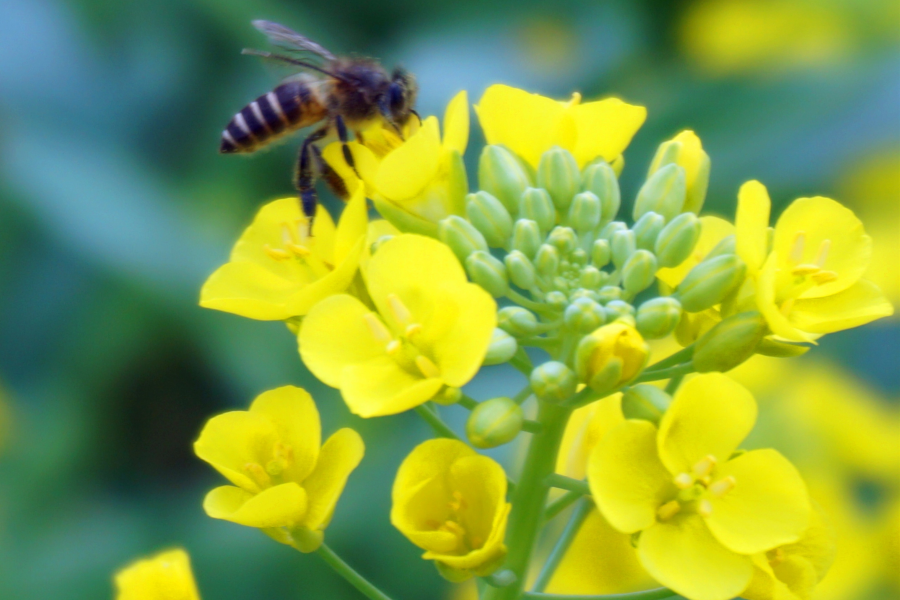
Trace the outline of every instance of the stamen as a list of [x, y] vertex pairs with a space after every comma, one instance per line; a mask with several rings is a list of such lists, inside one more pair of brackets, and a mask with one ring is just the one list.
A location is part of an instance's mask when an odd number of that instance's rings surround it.
[[274, 259], [279, 261], [289, 259], [291, 258], [291, 254], [286, 251], [281, 249], [272, 248], [267, 243], [264, 247], [264, 251], [266, 252], [268, 256]]
[[284, 245], [287, 248], [297, 256], [303, 258], [310, 255], [311, 252], [306, 246], [290, 243]]
[[798, 231], [796, 234], [789, 258], [794, 263], [799, 263], [802, 259], [806, 235], [804, 231]]
[[736, 484], [736, 479], [730, 475], [712, 484], [709, 488], [710, 493], [714, 496], [719, 497], [723, 496], [734, 488]]
[[281, 232], [282, 242], [284, 246], [288, 246], [294, 243], [295, 241], [294, 237], [287, 223], [281, 223]]
[[418, 368], [424, 377], [429, 378], [439, 378], [441, 373], [436, 364], [427, 357], [423, 355], [418, 355], [415, 359], [415, 363]]
[[405, 326], [410, 324], [411, 314], [400, 298], [395, 294], [389, 294], [387, 298], [388, 304], [393, 316], [398, 323]]
[[395, 355], [402, 350], [402, 344], [397, 340], [392, 340], [387, 344], [386, 348], [386, 352], [390, 355]]
[[791, 269], [791, 273], [795, 276], [802, 277], [820, 272], [821, 270], [819, 266], [817, 265], [807, 263], [803, 263], [798, 265]]
[[406, 327], [405, 331], [405, 335], [407, 338], [411, 338], [420, 333], [422, 329], [422, 325], [418, 323], [412, 323]]
[[703, 517], [710, 517], [713, 511], [713, 507], [711, 503], [706, 499], [702, 499], [698, 504], [698, 513]]
[[440, 529], [448, 532], [462, 539], [465, 535], [465, 530], [462, 526], [455, 522], [450, 520], [446, 520], [440, 528]]
[[828, 257], [830, 249], [831, 243], [830, 239], [825, 239], [827, 240], [823, 240], [819, 247], [815, 262], [819, 267], [823, 267]]
[[573, 92], [572, 98], [568, 101], [566, 105], [567, 107], [576, 106], [580, 104], [582, 99], [582, 95], [578, 92]]
[[817, 273], [813, 274], [811, 277], [816, 284], [821, 285], [832, 282], [838, 279], [838, 274], [833, 271], [828, 271], [822, 270]]
[[448, 504], [453, 511], [458, 512], [465, 509], [467, 507], [467, 503], [459, 491], [454, 491], [452, 494], [453, 500]]
[[708, 455], [699, 461], [693, 468], [694, 475], [698, 479], [702, 479], [709, 476], [714, 468], [717, 462], [716, 458], [712, 455]]
[[261, 489], [265, 489], [271, 485], [271, 480], [268, 474], [262, 466], [257, 463], [248, 463], [244, 465], [244, 470], [250, 477]]
[[675, 477], [674, 482], [677, 487], [681, 489], [688, 489], [693, 485], [694, 481], [693, 477], [689, 473], [683, 472]]
[[377, 341], [386, 344], [392, 341], [392, 337], [390, 332], [378, 316], [374, 313], [371, 312], [364, 315], [363, 317], [374, 337]]
[[681, 509], [681, 505], [677, 501], [673, 500], [661, 506], [657, 511], [658, 520], [664, 521], [669, 519], [676, 515]]

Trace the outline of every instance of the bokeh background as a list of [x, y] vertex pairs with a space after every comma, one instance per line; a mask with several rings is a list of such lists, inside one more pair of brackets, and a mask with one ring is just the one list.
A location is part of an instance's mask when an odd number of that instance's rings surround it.
[[[459, 0], [439, 3], [408, 0], [294, 0], [0, 0], [0, 551], [0, 598], [19, 600], [111, 598], [110, 573], [136, 557], [177, 543], [190, 550], [202, 594], [207, 599], [355, 598], [354, 592], [312, 556], [302, 556], [252, 530], [208, 519], [200, 499], [219, 478], [191, 454], [191, 444], [206, 417], [244, 406], [259, 392], [288, 382], [308, 387], [318, 400], [326, 433], [348, 424], [360, 430], [367, 442], [367, 458], [352, 477], [328, 533], [330, 545], [399, 600], [444, 598], [450, 588], [388, 522], [390, 484], [403, 455], [430, 433], [412, 414], [365, 421], [350, 416], [335, 392], [315, 382], [302, 365], [286, 327], [197, 308], [199, 286], [220, 262], [262, 201], [290, 193], [295, 141], [249, 159], [217, 155], [218, 133], [236, 110], [274, 85], [279, 75], [239, 49], [263, 44], [248, 22], [257, 17], [284, 22], [338, 53], [362, 53], [407, 66], [421, 82], [420, 113], [438, 115], [456, 90], [467, 89], [473, 102], [490, 83], [503, 82], [564, 99], [578, 89], [588, 98], [614, 94], [649, 108], [649, 119], [627, 152], [624, 193], [632, 198], [657, 144], [686, 126], [700, 134], [713, 166], [707, 210], [731, 218], [739, 184], [754, 177], [767, 183], [778, 211], [797, 196], [822, 194], [837, 198], [861, 214], [876, 245], [871, 277], [900, 303], [900, 5], [894, 0], [651, 0], [611, 1]], [[841, 544], [835, 568], [818, 592], [820, 600], [884, 600], [900, 597], [900, 324], [896, 318], [828, 337], [806, 357], [780, 361], [756, 358], [736, 373], [760, 398], [762, 419], [752, 442], [779, 447], [801, 467], [818, 501], [831, 513]], [[472, 383], [471, 395], [488, 397], [496, 380]], [[447, 418], [459, 427], [464, 413], [449, 408]], [[474, 125], [470, 149], [483, 139]], [[499, 453], [513, 462], [515, 448]]]

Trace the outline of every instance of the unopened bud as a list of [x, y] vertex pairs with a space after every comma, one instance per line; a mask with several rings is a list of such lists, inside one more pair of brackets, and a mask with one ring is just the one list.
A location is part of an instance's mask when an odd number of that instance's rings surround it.
[[680, 213], [684, 204], [686, 191], [685, 173], [683, 168], [675, 164], [670, 164], [662, 167], [651, 175], [640, 189], [634, 207], [633, 217], [636, 221], [646, 213], [652, 211], [662, 215], [668, 222]]
[[533, 258], [541, 244], [543, 238], [539, 226], [535, 221], [527, 219], [520, 219], [515, 222], [513, 230], [512, 244], [512, 248], [521, 252], [530, 258]]
[[495, 328], [483, 362], [484, 366], [491, 366], [506, 363], [514, 356], [518, 349], [517, 340], [501, 328]]
[[544, 300], [546, 304], [555, 310], [563, 310], [568, 304], [568, 299], [565, 293], [555, 290], [547, 293]]
[[536, 331], [538, 324], [536, 316], [525, 308], [511, 306], [502, 308], [498, 313], [498, 325], [501, 329], [514, 336], [518, 337], [531, 335]]
[[466, 424], [466, 431], [469, 441], [477, 448], [492, 448], [512, 441], [521, 431], [524, 420], [524, 414], [521, 407], [512, 399], [505, 397], [499, 397], [481, 402], [471, 413]]
[[531, 185], [528, 174], [514, 155], [504, 147], [496, 145], [489, 145], [484, 148], [480, 157], [478, 170], [479, 188], [488, 192], [498, 199], [511, 214], [515, 215], [518, 208], [518, 203], [523, 191]]
[[542, 276], [549, 277], [553, 277], [557, 272], [560, 263], [559, 252], [556, 247], [549, 244], [542, 244], [538, 250], [535, 259], [535, 265], [538, 271]]
[[611, 251], [608, 240], [602, 239], [594, 240], [592, 247], [592, 264], [599, 269], [600, 269], [607, 265], [611, 258]]
[[617, 174], [612, 167], [601, 161], [587, 166], [583, 174], [583, 189], [591, 192], [597, 196], [601, 204], [601, 224], [607, 223], [615, 219], [621, 205], [620, 191]]
[[636, 239], [633, 231], [625, 229], [614, 232], [611, 237], [610, 242], [613, 263], [617, 269], [621, 269], [630, 256], [636, 251]]
[[576, 248], [569, 254], [569, 258], [573, 266], [580, 268], [587, 265], [588, 259], [587, 253], [581, 248]]
[[634, 307], [628, 302], [621, 300], [612, 300], [603, 305], [607, 314], [607, 321], [613, 321], [625, 318], [632, 317], [635, 313]]
[[570, 227], [556, 226], [550, 233], [546, 242], [556, 247], [562, 256], [569, 254], [576, 247], [578, 240], [574, 230]]
[[753, 356], [759, 344], [768, 331], [766, 321], [759, 312], [750, 311], [732, 315], [719, 323], [697, 340], [693, 356], [693, 364], [696, 371], [702, 373], [715, 371], [724, 372], [731, 370]]
[[622, 289], [617, 286], [604, 286], [598, 292], [598, 301], [605, 304], [617, 300], [621, 300], [624, 294]]
[[531, 389], [540, 400], [552, 403], [559, 403], [565, 401], [575, 393], [577, 385], [577, 380], [574, 372], [562, 362], [550, 361], [536, 367], [530, 375]]
[[605, 283], [608, 277], [606, 273], [591, 265], [583, 267], [579, 275], [579, 284], [585, 288], [598, 289]]
[[535, 268], [531, 261], [521, 252], [517, 250], [513, 250], [503, 259], [511, 282], [518, 287], [529, 291], [536, 283], [536, 273]]
[[744, 280], [746, 269], [744, 262], [735, 254], [725, 254], [704, 261], [694, 267], [677, 287], [675, 296], [681, 303], [684, 310], [690, 312], [698, 312], [714, 306], [720, 303]]
[[509, 291], [506, 269], [504, 263], [492, 256], [489, 252], [479, 250], [470, 254], [465, 261], [466, 269], [472, 281], [480, 286], [496, 298], [504, 296]]
[[431, 399], [436, 403], [447, 406], [457, 403], [462, 397], [462, 392], [459, 388], [450, 386], [445, 386]]
[[570, 293], [569, 298], [570, 302], [574, 302], [577, 298], [586, 298], [596, 302], [598, 301], [598, 293], [594, 290], [582, 288], [579, 288]]
[[480, 250], [487, 251], [488, 245], [483, 235], [470, 223], [462, 217], [456, 215], [452, 215], [439, 222], [438, 229], [439, 239], [450, 248], [461, 262], [465, 262], [466, 258], [473, 252]]
[[673, 332], [681, 317], [681, 305], [677, 300], [671, 297], [657, 297], [643, 303], [637, 310], [635, 319], [637, 329], [645, 339], [661, 339]]
[[708, 252], [704, 258], [704, 260], [712, 259], [712, 258], [728, 254], [736, 254], [736, 242], [735, 235], [733, 234], [725, 237]]
[[655, 251], [660, 267], [674, 267], [679, 265], [690, 256], [699, 238], [701, 231], [701, 223], [699, 218], [692, 213], [687, 212], [679, 215], [666, 225], [657, 238], [655, 244]]
[[581, 297], [574, 300], [566, 309], [564, 314], [564, 318], [566, 326], [577, 333], [586, 333], [592, 331], [597, 328], [605, 322], [606, 315], [603, 307], [596, 302], [588, 298]]
[[652, 211], [644, 214], [634, 225], [632, 229], [635, 235], [636, 243], [637, 248], [653, 251], [658, 237], [665, 224], [665, 219], [660, 215]]
[[501, 202], [488, 192], [481, 191], [466, 196], [466, 213], [470, 222], [483, 234], [489, 246], [498, 248], [506, 245], [512, 231], [513, 222], [509, 213]]
[[577, 347], [575, 361], [578, 379], [587, 384], [596, 391], [601, 393], [610, 391], [625, 384], [635, 378], [645, 366], [649, 355], [649, 347], [635, 328], [620, 322], [615, 322], [603, 326], [583, 338]]
[[581, 189], [581, 177], [579, 167], [574, 157], [569, 151], [559, 147], [554, 147], [543, 153], [539, 162], [536, 175], [537, 181], [537, 186], [547, 190], [558, 212], [564, 215], [574, 197]]
[[612, 221], [604, 226], [599, 233], [598, 238], [610, 241], [615, 232], [628, 230], [627, 226], [624, 222], [618, 221]]
[[557, 217], [556, 210], [548, 192], [545, 189], [529, 187], [523, 193], [519, 201], [519, 217], [530, 219], [537, 223], [542, 232], [546, 233], [555, 226]]
[[600, 224], [602, 209], [600, 201], [598, 197], [592, 192], [586, 191], [575, 195], [575, 196], [569, 209], [568, 220], [572, 227], [580, 234], [595, 230]]
[[674, 339], [682, 346], [687, 346], [693, 343], [717, 324], [721, 321], [718, 311], [712, 309], [694, 313], [682, 312], [681, 318], [674, 331]]
[[646, 420], [658, 424], [662, 416], [666, 411], [671, 403], [671, 397], [658, 387], [648, 384], [639, 384], [629, 388], [622, 396], [622, 411], [625, 418]]
[[657, 260], [653, 253], [642, 249], [634, 252], [628, 259], [622, 268], [622, 281], [624, 289], [630, 294], [635, 295], [648, 287], [653, 283], [657, 269]]
[[693, 131], [685, 130], [670, 140], [661, 144], [651, 164], [648, 175], [651, 175], [665, 165], [670, 164], [677, 164], [685, 170], [686, 180], [686, 199], [683, 207], [684, 211], [697, 214], [702, 207], [706, 196], [710, 171], [710, 160], [703, 148], [700, 140]]

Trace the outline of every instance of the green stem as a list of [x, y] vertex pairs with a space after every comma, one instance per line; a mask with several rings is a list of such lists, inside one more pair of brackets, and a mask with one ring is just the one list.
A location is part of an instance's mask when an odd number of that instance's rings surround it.
[[590, 495], [591, 493], [587, 481], [579, 480], [555, 473], [552, 473], [547, 477], [545, 481], [548, 486], [580, 493], [583, 495]]
[[512, 497], [512, 510], [510, 515], [507, 542], [509, 552], [505, 566], [516, 575], [516, 582], [508, 587], [487, 589], [484, 600], [516, 600], [521, 598], [527, 571], [543, 519], [544, 508], [549, 489], [545, 479], [553, 472], [564, 430], [571, 411], [561, 406], [541, 403], [537, 419], [545, 428], [542, 432], [534, 435], [528, 449], [520, 480]]
[[533, 592], [527, 592], [521, 597], [525, 600], [661, 600], [671, 598], [678, 598], [677, 594], [665, 588], [658, 588], [656, 589], [629, 593], [617, 594], [595, 595], [575, 595], [553, 594]]
[[479, 402], [468, 396], [464, 394], [462, 394], [458, 402], [459, 405], [469, 410], [474, 410], [478, 406]]
[[541, 423], [536, 421], [529, 420], [525, 419], [522, 424], [522, 430], [527, 432], [534, 433], [539, 433], [543, 431], [543, 427]]
[[549, 504], [545, 510], [544, 515], [545, 522], [552, 519], [564, 510], [584, 496], [584, 494], [580, 491], [569, 491], [565, 494]]
[[532, 390], [530, 384], [528, 384], [521, 390], [512, 398], [516, 403], [521, 405], [523, 403], [531, 396]]
[[694, 343], [688, 346], [664, 359], [661, 360], [649, 366], [646, 371], [656, 370], [680, 364], [693, 357]]
[[652, 381], [667, 379], [671, 379], [677, 377], [682, 377], [687, 374], [694, 372], [693, 364], [689, 362], [684, 364], [652, 371], [646, 371], [630, 383], [635, 384]]
[[324, 544], [316, 551], [330, 567], [361, 593], [371, 600], [392, 600], [389, 596], [382, 592], [340, 558], [331, 548]]
[[546, 304], [539, 303], [525, 297], [512, 289], [509, 289], [506, 295], [509, 299], [523, 307], [543, 315], [549, 314], [554, 316], [558, 315], [558, 313], [549, 308]]
[[463, 441], [438, 415], [425, 405], [420, 405], [415, 407], [415, 411], [429, 424], [438, 436]]
[[533, 366], [529, 357], [522, 347], [519, 348], [515, 355], [510, 359], [509, 364], [521, 372], [528, 378], [533, 370]]
[[547, 560], [533, 585], [533, 592], [543, 592], [551, 579], [567, 551], [593, 506], [592, 501], [583, 498], [572, 514], [563, 531], [553, 548]]
[[674, 377], [670, 379], [664, 390], [667, 394], [672, 395], [676, 392], [682, 381], [685, 375], [686, 374], [682, 374]]

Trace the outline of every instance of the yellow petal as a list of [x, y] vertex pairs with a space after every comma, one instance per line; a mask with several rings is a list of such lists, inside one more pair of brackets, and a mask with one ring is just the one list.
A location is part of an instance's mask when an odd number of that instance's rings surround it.
[[[293, 272], [291, 265], [293, 261], [274, 261], [267, 253], [264, 247], [281, 248], [284, 242], [285, 225], [288, 233], [297, 241], [300, 235], [306, 236], [306, 218], [303, 214], [297, 197], [290, 197], [273, 201], [263, 206], [258, 212], [253, 222], [244, 232], [235, 245], [230, 256], [230, 261], [248, 261], [257, 263], [265, 266], [274, 272], [289, 277]], [[315, 252], [330, 261], [333, 254], [335, 227], [332, 218], [320, 204], [317, 208], [313, 228], [313, 236], [304, 242]]]
[[363, 458], [365, 447], [362, 439], [356, 431], [348, 428], [343, 428], [334, 433], [323, 445], [314, 471], [303, 484], [309, 499], [308, 509], [302, 524], [310, 529], [324, 529], [330, 521], [336, 504], [343, 490], [349, 476]]
[[183, 549], [174, 549], [157, 554], [149, 558], [133, 562], [115, 575], [116, 600], [199, 600], [199, 595], [191, 568], [189, 555]]
[[616, 393], [580, 408], [573, 412], [567, 424], [557, 459], [556, 472], [577, 479], [582, 479], [586, 476], [588, 459], [593, 450], [609, 431], [624, 421], [621, 406], [622, 393]]
[[291, 456], [289, 465], [282, 475], [285, 480], [302, 483], [315, 467], [321, 441], [321, 428], [318, 410], [311, 396], [304, 389], [293, 386], [283, 386], [260, 394], [252, 403], [249, 410], [251, 414], [259, 415], [270, 420], [277, 432], [280, 443], [289, 446]]
[[720, 466], [728, 459], [751, 430], [756, 420], [757, 410], [756, 402], [748, 390], [725, 375], [718, 373], [696, 375], [681, 385], [671, 405], [661, 420], [658, 439], [659, 456], [671, 474], [691, 473], [694, 466], [711, 454]]
[[[316, 279], [310, 270], [295, 264], [291, 269], [292, 273], [278, 273], [255, 262], [243, 261], [226, 263], [220, 267], [207, 279], [202, 288], [200, 298], [200, 306], [231, 313], [249, 318], [263, 320], [282, 320], [298, 315], [290, 305], [301, 291]], [[277, 262], [269, 258], [272, 263]]]
[[860, 280], [848, 288], [831, 296], [798, 300], [793, 306], [789, 315], [789, 320], [797, 329], [815, 334], [825, 334], [856, 327], [893, 314], [893, 307], [877, 286], [870, 281]]
[[443, 380], [436, 378], [425, 379], [420, 375], [411, 374], [399, 366], [392, 358], [385, 355], [366, 362], [349, 366], [344, 369], [340, 386], [343, 398], [351, 412], [365, 418], [395, 414], [406, 411], [432, 399], [443, 386]]
[[726, 547], [741, 554], [753, 554], [766, 551], [781, 545], [797, 541], [809, 525], [811, 509], [805, 485], [795, 467], [775, 450], [765, 449], [748, 452], [729, 461], [717, 469], [715, 478], [733, 477], [736, 483], [734, 488], [720, 496], [709, 494], [708, 499], [712, 506], [712, 514], [705, 520], [715, 538]]
[[658, 523], [643, 532], [638, 542], [638, 551], [642, 563], [652, 577], [675, 592], [692, 600], [730, 600], [740, 594], [750, 582], [753, 572], [753, 565], [749, 557], [737, 554], [725, 548], [714, 539], [699, 516], [695, 514], [688, 514], [682, 517], [677, 516], [663, 523]]
[[735, 234], [735, 227], [729, 222], [721, 218], [710, 216], [700, 217], [701, 227], [701, 234], [690, 256], [679, 265], [675, 267], [658, 269], [657, 278], [673, 290], [684, 278], [691, 269], [702, 261], [711, 250], [725, 238]]
[[460, 91], [450, 102], [447, 106], [444, 118], [444, 126], [443, 147], [448, 150], [457, 150], [460, 155], [464, 155], [467, 145], [470, 125], [468, 100], [466, 91]]
[[263, 465], [271, 459], [272, 455], [271, 449], [278, 440], [278, 434], [272, 422], [263, 416], [244, 411], [233, 411], [210, 418], [193, 447], [197, 456], [211, 465], [236, 486], [255, 493], [260, 490], [260, 483], [251, 476], [246, 468], [248, 464]]
[[360, 189], [353, 193], [341, 216], [336, 232], [334, 247], [334, 264], [338, 265], [351, 256], [358, 245], [358, 241], [366, 235], [368, 224], [368, 215], [364, 190]]
[[736, 252], [747, 265], [749, 275], [753, 275], [762, 267], [768, 252], [768, 229], [771, 203], [768, 193], [764, 185], [754, 180], [743, 184], [738, 194], [738, 203], [735, 221], [736, 235]]
[[432, 116], [424, 121], [421, 129], [383, 159], [380, 165], [374, 182], [377, 190], [385, 197], [393, 201], [400, 201], [414, 197], [432, 181], [437, 175], [441, 153], [440, 140], [437, 119]]
[[759, 274], [756, 292], [756, 304], [772, 332], [777, 336], [786, 340], [798, 342], [814, 342], [816, 337], [800, 330], [791, 322], [776, 303], [776, 297], [777, 291], [776, 287], [779, 274], [779, 257], [777, 252], [773, 251], [766, 260]]
[[597, 446], [591, 455], [588, 466], [588, 478], [592, 495], [602, 513], [612, 526], [624, 533], [633, 533], [647, 528], [655, 522], [657, 508], [676, 493], [672, 478], [658, 458], [656, 444], [657, 428], [647, 421], [627, 420], [612, 429]]
[[269, 488], [255, 495], [233, 486], [222, 486], [214, 489], [208, 493], [204, 501], [204, 509], [211, 518], [222, 519], [246, 526], [260, 528], [291, 527], [301, 520], [307, 509], [307, 498], [305, 490], [293, 481]]
[[580, 167], [598, 157], [602, 157], [607, 162], [611, 162], [624, 151], [637, 131], [646, 120], [646, 108], [628, 104], [616, 98], [610, 98], [603, 100], [574, 105], [569, 110], [574, 119], [577, 135], [573, 153]]
[[343, 180], [349, 193], [352, 194], [360, 189], [360, 177], [367, 185], [361, 189], [372, 191], [380, 160], [370, 148], [352, 140], [348, 145], [356, 167], [356, 172], [348, 165], [343, 155], [342, 143], [338, 142], [329, 143], [323, 151], [323, 158]]

